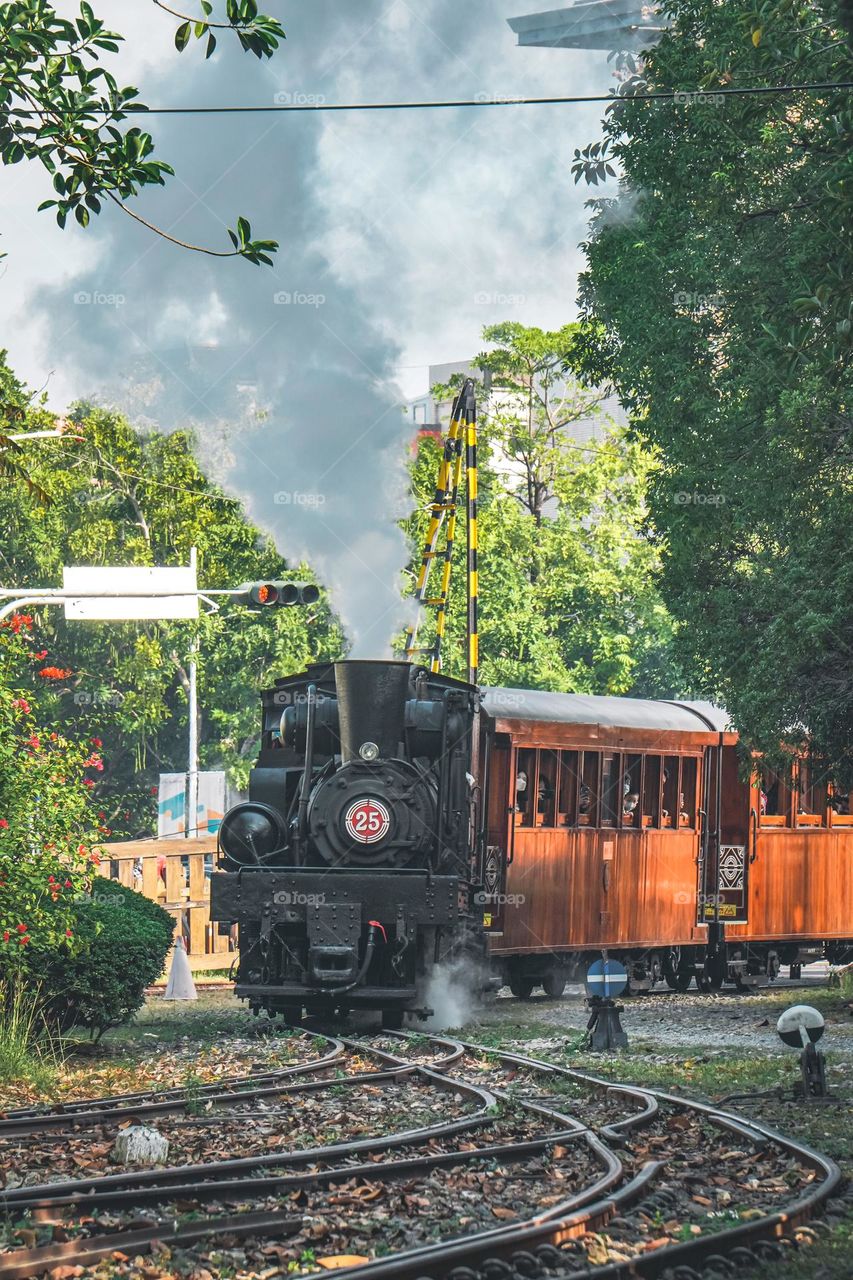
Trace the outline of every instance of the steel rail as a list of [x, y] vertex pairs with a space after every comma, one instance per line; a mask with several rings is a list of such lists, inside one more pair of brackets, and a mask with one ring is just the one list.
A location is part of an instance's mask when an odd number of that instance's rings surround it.
[[[270, 1071], [251, 1071], [246, 1075], [226, 1075], [188, 1091], [185, 1084], [168, 1089], [141, 1089], [136, 1093], [117, 1093], [112, 1097], [97, 1099], [97, 1111], [107, 1111], [114, 1107], [143, 1105], [147, 1098], [159, 1098], [164, 1101], [170, 1098], [184, 1098], [191, 1092], [193, 1101], [206, 1101], [207, 1096], [244, 1084], [259, 1085], [294, 1075], [305, 1075], [337, 1066], [345, 1056], [345, 1045], [339, 1038], [323, 1036], [333, 1047], [321, 1057]], [[22, 1120], [39, 1116], [62, 1115], [74, 1116], [84, 1114], [93, 1107], [91, 1097], [72, 1102], [58, 1102], [55, 1106], [16, 1107], [12, 1110], [0, 1111], [0, 1134], [4, 1133], [3, 1126], [6, 1120]], [[305, 1032], [314, 1036], [315, 1032]]]
[[[470, 1151], [446, 1151], [387, 1163], [312, 1170], [300, 1175], [281, 1175], [272, 1179], [245, 1178], [226, 1183], [190, 1183], [185, 1186], [156, 1187], [146, 1192], [123, 1189], [111, 1193], [97, 1187], [92, 1195], [76, 1193], [69, 1197], [32, 1198], [33, 1190], [55, 1192], [60, 1184], [17, 1190], [30, 1193], [30, 1198], [15, 1198], [17, 1211], [48, 1211], [85, 1204], [87, 1209], [119, 1205], [129, 1198], [131, 1208], [151, 1198], [151, 1192], [159, 1200], [192, 1195], [196, 1200], [203, 1198], [221, 1199], [224, 1194], [252, 1192], [329, 1184], [358, 1176], [365, 1180], [385, 1180], [437, 1168], [499, 1158], [510, 1162], [545, 1153], [558, 1144], [584, 1139], [605, 1168], [599, 1178], [547, 1212], [559, 1215], [593, 1200], [620, 1180], [624, 1172], [621, 1162], [590, 1130], [575, 1119], [540, 1104], [522, 1103], [526, 1109], [568, 1127], [526, 1142], [495, 1144]], [[35, 1248], [0, 1256], [0, 1277], [28, 1276], [70, 1259], [78, 1263], [89, 1262], [123, 1248], [146, 1249], [155, 1239], [165, 1243], [187, 1243], [181, 1227], [164, 1230], [163, 1222], [140, 1231]], [[199, 1228], [204, 1236], [231, 1230], [235, 1221], [241, 1224], [239, 1234], [283, 1233], [282, 1212], [215, 1219]], [[381, 1058], [393, 1058], [398, 1076], [419, 1073], [432, 1082], [460, 1093], [478, 1096], [494, 1105], [495, 1094], [467, 1082], [451, 1080], [422, 1065], [412, 1065], [395, 1055], [361, 1046]], [[457, 1041], [449, 1044], [454, 1062], [465, 1054]], [[420, 1131], [431, 1136], [436, 1130], [453, 1127], [452, 1123]], [[335, 1150], [333, 1146], [319, 1149], [325, 1157]], [[344, 1144], [348, 1153], [363, 1144]], [[310, 1149], [316, 1159], [318, 1149]], [[183, 1175], [193, 1171], [184, 1167]], [[292, 1220], [285, 1220], [292, 1230]]]
[[[379, 1152], [435, 1138], [447, 1137], [491, 1124], [493, 1117], [488, 1112], [496, 1105], [495, 1095], [486, 1089], [463, 1082], [454, 1082], [436, 1073], [424, 1073], [424, 1069], [401, 1061], [385, 1074], [390, 1078], [399, 1079], [418, 1074], [434, 1075], [434, 1082], [480, 1104], [478, 1111], [459, 1119], [344, 1143], [196, 1164], [155, 1169], [133, 1170], [86, 1179], [72, 1179], [7, 1189], [0, 1193], [0, 1211], [16, 1208], [33, 1199], [36, 1191], [40, 1200], [54, 1202], [61, 1197], [74, 1196], [85, 1197], [87, 1205], [94, 1203], [92, 1197], [100, 1191], [153, 1188], [161, 1189], [186, 1182], [187, 1178], [214, 1179], [238, 1172], [309, 1162], [334, 1156]], [[328, 1088], [349, 1082], [337, 1079], [329, 1082], [313, 1082]], [[359, 1084], [366, 1077], [359, 1075], [351, 1078], [352, 1083]]]

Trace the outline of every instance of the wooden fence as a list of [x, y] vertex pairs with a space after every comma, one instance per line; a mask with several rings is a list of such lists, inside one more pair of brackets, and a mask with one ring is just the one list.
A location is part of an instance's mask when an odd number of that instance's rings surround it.
[[191, 839], [146, 839], [103, 844], [99, 873], [143, 894], [167, 909], [175, 917], [175, 934], [185, 938], [191, 969], [196, 972], [215, 969], [228, 969], [237, 952], [229, 937], [219, 936], [217, 923], [210, 920], [210, 872], [213, 866], [216, 847], [216, 836], [208, 836]]

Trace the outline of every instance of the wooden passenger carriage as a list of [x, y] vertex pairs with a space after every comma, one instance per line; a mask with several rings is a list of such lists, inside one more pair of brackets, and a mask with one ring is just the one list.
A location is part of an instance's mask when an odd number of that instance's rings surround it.
[[700, 986], [718, 985], [727, 978], [739, 981], [819, 953], [843, 955], [853, 936], [853, 818], [835, 811], [828, 788], [807, 777], [808, 763], [801, 763], [789, 788], [758, 771], [752, 782], [742, 779], [736, 734], [729, 730], [726, 714], [710, 705], [492, 689], [484, 691], [486, 809], [483, 835], [486, 924], [493, 962], [517, 993], [525, 995], [539, 982], [553, 993], [602, 950], [625, 959], [637, 987], [664, 977], [674, 986], [685, 987], [695, 975]]

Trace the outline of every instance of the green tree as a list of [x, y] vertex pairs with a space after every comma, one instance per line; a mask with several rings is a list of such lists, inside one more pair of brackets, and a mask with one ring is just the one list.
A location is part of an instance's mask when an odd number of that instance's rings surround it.
[[[240, 256], [250, 262], [270, 265], [278, 243], [268, 240], [252, 240], [250, 223], [242, 216], [228, 233], [233, 247], [229, 251], [207, 248], [176, 239], [135, 212], [129, 204], [144, 186], [163, 185], [174, 169], [154, 156], [152, 136], [135, 124], [127, 126], [128, 116], [147, 110], [134, 86], [121, 87], [102, 63], [103, 54], [116, 54], [124, 37], [106, 27], [86, 0], [81, 0], [79, 15], [72, 21], [60, 16], [49, 0], [13, 0], [0, 6], [0, 157], [6, 166], [35, 159], [51, 174], [55, 198], [44, 200], [39, 209], [54, 208], [61, 228], [71, 215], [84, 228], [107, 200], [150, 230], [181, 247], [220, 257]], [[193, 38], [206, 40], [206, 58], [216, 49], [216, 31], [233, 32], [243, 49], [261, 58], [271, 57], [285, 34], [277, 20], [258, 13], [255, 0], [225, 0], [225, 21], [214, 20], [211, 0], [201, 0], [202, 17], [197, 20], [155, 0], [155, 6], [179, 20], [174, 43], [181, 52]]]
[[[723, 700], [751, 743], [769, 753], [809, 732], [816, 748], [835, 771], [853, 766], [853, 576], [850, 359], [853, 330], [851, 218], [853, 109], [849, 92], [827, 89], [736, 98], [719, 96], [722, 88], [850, 80], [853, 61], [838, 2], [664, 0], [669, 28], [607, 113], [603, 143], [594, 155], [576, 158], [577, 176], [611, 159], [622, 171], [619, 199], [596, 199], [581, 292], [587, 324], [585, 367], [590, 380], [610, 379], [662, 459], [649, 490], [650, 517], [662, 541], [662, 594], [676, 620], [679, 650], [701, 691]], [[632, 102], [635, 90], [678, 90], [675, 102]]]
[[[29, 688], [40, 690], [46, 716], [59, 727], [103, 740], [104, 771], [97, 780], [102, 824], [115, 835], [149, 834], [156, 819], [155, 785], [159, 772], [186, 769], [188, 661], [194, 638], [198, 637], [201, 766], [227, 768], [236, 784], [245, 784], [259, 732], [258, 689], [280, 674], [342, 652], [345, 639], [324, 598], [310, 609], [271, 609], [259, 614], [229, 603], [195, 623], [66, 623], [59, 609], [35, 610], [48, 664], [71, 674], [48, 685], [33, 674]], [[0, 571], [5, 586], [60, 586], [62, 564], [162, 565], [187, 563], [192, 545], [198, 548], [200, 587], [222, 588], [261, 578], [311, 577], [305, 567], [289, 568], [270, 541], [247, 520], [240, 504], [207, 480], [195, 458], [192, 439], [186, 432], [138, 434], [122, 416], [83, 404], [71, 411], [63, 437], [26, 445], [26, 464], [31, 478], [50, 492], [50, 505], [41, 504], [24, 482], [9, 479], [0, 491], [0, 521], [7, 533], [0, 548]], [[28, 421], [50, 422], [42, 410]]]
[[[652, 452], [601, 416], [600, 395], [583, 391], [562, 366], [575, 358], [576, 325], [551, 333], [510, 323], [487, 328], [482, 336], [494, 346], [474, 362], [492, 375], [492, 391], [479, 426], [479, 536], [481, 676], [484, 683], [577, 692], [652, 695], [680, 693], [683, 680], [670, 658], [672, 625], [654, 586], [659, 552], [641, 532], [646, 515], [645, 489], [656, 465]], [[455, 675], [465, 675], [465, 552], [461, 521], [449, 601], [444, 668]], [[439, 445], [426, 437], [412, 469], [417, 509], [408, 525], [415, 555], [423, 539], [438, 466]], [[580, 445], [571, 432], [579, 422], [595, 414], [606, 429], [596, 441]], [[420, 642], [429, 643], [433, 634], [430, 617], [424, 619]], [[440, 399], [448, 388], [433, 391]]]

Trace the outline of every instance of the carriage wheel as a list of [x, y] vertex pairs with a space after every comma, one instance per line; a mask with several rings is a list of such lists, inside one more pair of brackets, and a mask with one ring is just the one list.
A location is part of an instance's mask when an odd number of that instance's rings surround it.
[[381, 1025], [384, 1030], [392, 1030], [397, 1031], [402, 1029], [404, 1020], [404, 1011], [399, 1009], [383, 1009], [381, 1015]]
[[551, 970], [542, 980], [542, 987], [547, 997], [554, 999], [561, 997], [567, 984], [567, 978], [561, 970]]
[[523, 1000], [529, 999], [534, 987], [533, 980], [525, 977], [518, 976], [510, 977], [509, 984], [512, 995]]

